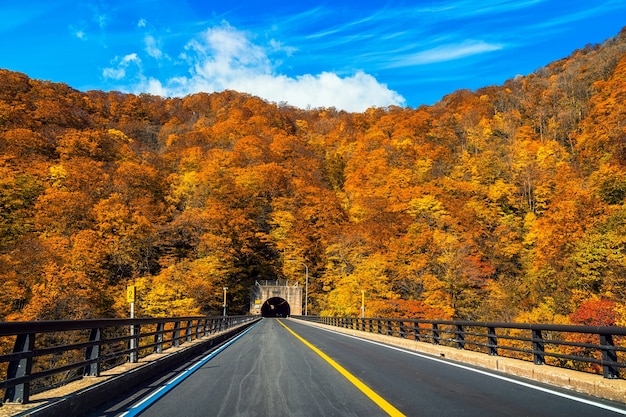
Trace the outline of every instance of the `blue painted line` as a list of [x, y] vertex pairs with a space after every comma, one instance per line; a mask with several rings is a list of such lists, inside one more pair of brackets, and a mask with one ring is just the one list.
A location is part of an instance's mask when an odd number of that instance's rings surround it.
[[162, 386], [156, 391], [149, 396], [132, 407], [126, 412], [119, 417], [130, 417], [137, 416], [166, 394], [201, 367], [204, 365], [251, 330], [258, 324], [258, 322], [253, 325], [237, 336], [221, 346], [217, 349], [196, 363], [191, 367], [185, 370]]

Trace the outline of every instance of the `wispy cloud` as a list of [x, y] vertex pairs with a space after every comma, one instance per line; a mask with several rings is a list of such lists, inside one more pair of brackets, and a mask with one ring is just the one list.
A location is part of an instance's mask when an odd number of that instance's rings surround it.
[[583, 10], [579, 10], [574, 12], [563, 14], [534, 23], [531, 26], [536, 30], [541, 30], [559, 28], [565, 28], [565, 26], [587, 19], [594, 16], [599, 16], [606, 13], [607, 7], [609, 5], [615, 5], [616, 9], [624, 9], [625, 4], [621, 0], [617, 2], [610, 0], [601, 4], [596, 4], [592, 3]]
[[[170, 96], [182, 96], [200, 91], [210, 92], [231, 89], [247, 92], [276, 102], [285, 101], [297, 106], [330, 106], [359, 111], [371, 106], [404, 105], [405, 99], [396, 90], [420, 92], [448, 88], [474, 88], [484, 82], [496, 82], [492, 75], [497, 71], [501, 81], [524, 69], [508, 69], [518, 56], [545, 42], [546, 38], [571, 29], [572, 23], [606, 12], [609, 3], [623, 11], [621, 0], [602, 0], [590, 7], [579, 0], [556, 12], [552, 0], [447, 0], [398, 4], [392, 0], [381, 6], [349, 4], [327, 4], [311, 8], [287, 7], [275, 13], [239, 13], [237, 9], [213, 11], [210, 19], [190, 21], [173, 31], [151, 24], [159, 20], [143, 11], [133, 19], [134, 30], [142, 35], [126, 46], [126, 55], [115, 59], [102, 73], [106, 79], [119, 81], [118, 89]], [[237, 27], [218, 20], [232, 18]], [[437, 79], [438, 88], [426, 85]], [[468, 78], [469, 67], [473, 76]]]
[[72, 26], [71, 25], [69, 29], [73, 36], [83, 41], [85, 41], [88, 39], [85, 31], [83, 30], [85, 29], [78, 29]]
[[137, 68], [139, 73], [141, 73], [141, 60], [136, 53], [132, 53], [124, 56], [123, 58], [116, 57], [114, 61], [114, 66], [112, 67], [105, 68], [102, 73], [103, 77], [109, 79], [117, 80], [121, 80], [127, 77], [127, 71], [129, 67], [134, 66]]
[[152, 57], [158, 60], [164, 57], [164, 54], [159, 45], [159, 41], [151, 35], [146, 35], [144, 38], [145, 48], [146, 52]]
[[435, 47], [431, 49], [401, 56], [389, 63], [388, 67], [392, 68], [412, 66], [446, 62], [484, 53], [500, 50], [504, 47], [502, 44], [492, 44], [482, 41], [467, 40], [457, 44], [446, 44]]
[[436, 14], [442, 19], [465, 19], [481, 17], [488, 15], [503, 15], [512, 12], [534, 7], [547, 2], [547, 0], [528, 0], [524, 1], [518, 0], [484, 0], [480, 2], [473, 0], [454, 0], [450, 1], [445, 1], [438, 4], [425, 7], [418, 6], [413, 9], [419, 13], [432, 14]]
[[[513, 45], [510, 41], [510, 37], [498, 30], [498, 18], [504, 13], [526, 9], [540, 4], [543, 0], [514, 1], [508, 0], [491, 0], [477, 4], [472, 0], [443, 1], [434, 6], [404, 6], [359, 12], [350, 20], [332, 19], [332, 12], [316, 9], [300, 21], [292, 20], [281, 28], [281, 34], [290, 39], [294, 39], [299, 52], [309, 54], [332, 62], [337, 50], [350, 51], [351, 59], [349, 63], [363, 68], [386, 69], [441, 63], [502, 50], [509, 45]], [[479, 16], [482, 20], [494, 19], [493, 28], [475, 23]]]

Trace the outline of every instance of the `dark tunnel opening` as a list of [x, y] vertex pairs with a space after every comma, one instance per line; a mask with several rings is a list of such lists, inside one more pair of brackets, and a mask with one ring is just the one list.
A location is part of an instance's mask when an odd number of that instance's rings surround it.
[[262, 305], [261, 309], [261, 313], [262, 317], [288, 317], [290, 314], [290, 307], [288, 303], [285, 299], [278, 297], [274, 297], [269, 299]]

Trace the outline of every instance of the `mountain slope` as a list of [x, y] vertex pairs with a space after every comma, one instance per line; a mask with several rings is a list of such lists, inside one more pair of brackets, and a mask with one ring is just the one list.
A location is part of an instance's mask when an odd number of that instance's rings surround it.
[[303, 280], [302, 262], [310, 268], [310, 311], [319, 314], [359, 314], [361, 290], [366, 292], [369, 315], [504, 320], [577, 321], [625, 324], [626, 264], [622, 256], [626, 248], [626, 149], [625, 145], [626, 31], [600, 45], [588, 46], [529, 75], [517, 77], [502, 85], [454, 92], [435, 105], [416, 108], [373, 108], [363, 113], [348, 113], [331, 108], [306, 110], [272, 104], [255, 97], [231, 91], [168, 99], [100, 91], [78, 92], [65, 85], [29, 79], [24, 75], [0, 69], [0, 294], [1, 318], [12, 320], [74, 318], [125, 315], [124, 286], [134, 282], [139, 290], [138, 314], [220, 314], [222, 286], [229, 286], [231, 314], [247, 312], [249, 288], [257, 279]]

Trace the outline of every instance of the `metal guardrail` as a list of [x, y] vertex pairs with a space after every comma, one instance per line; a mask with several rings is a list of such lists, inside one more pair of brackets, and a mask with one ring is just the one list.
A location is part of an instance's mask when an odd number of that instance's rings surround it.
[[482, 352], [491, 355], [512, 357], [532, 361], [537, 365], [547, 364], [581, 371], [602, 373], [604, 378], [617, 379], [626, 367], [626, 327], [613, 327], [485, 322], [372, 318], [297, 316], [298, 319], [317, 322], [329, 325], [402, 338]]
[[68, 321], [8, 322], [0, 323], [0, 347], [7, 351], [13, 343], [12, 353], [0, 354], [0, 390], [4, 390], [4, 402], [28, 403], [31, 392], [42, 391], [87, 376], [99, 376], [100, 372], [126, 362], [137, 362], [139, 358], [155, 353], [160, 353], [169, 348], [227, 330], [259, 318], [251, 316], [229, 316], [225, 317], [196, 317], [86, 320]]

